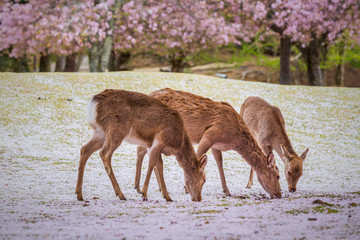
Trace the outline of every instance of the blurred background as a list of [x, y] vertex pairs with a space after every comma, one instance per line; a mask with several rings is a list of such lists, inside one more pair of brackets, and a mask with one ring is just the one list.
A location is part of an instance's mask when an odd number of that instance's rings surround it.
[[194, 73], [227, 78], [274, 83], [319, 86], [335, 86], [360, 87], [360, 0], [258, 0], [203, 0], [55, 0], [1, 0], [0, 5], [0, 72], [96, 72], [132, 70], [137, 71], [160, 71]]

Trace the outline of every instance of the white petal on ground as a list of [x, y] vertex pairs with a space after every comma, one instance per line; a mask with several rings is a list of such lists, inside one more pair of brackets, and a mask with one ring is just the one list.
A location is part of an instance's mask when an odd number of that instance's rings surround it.
[[[204, 239], [324, 239], [360, 239], [360, 89], [319, 87], [287, 86], [219, 79], [205, 76], [182, 74], [123, 72], [118, 73], [86, 74], [23, 74], [1, 73], [0, 78], [0, 234], [0, 239]], [[203, 191], [203, 201], [199, 203], [192, 202], [189, 195], [184, 194], [183, 174], [174, 157], [164, 157], [164, 173], [168, 191], [175, 202], [167, 203], [161, 196], [154, 175], [151, 180], [148, 194], [149, 202], [142, 202], [141, 196], [133, 189], [135, 169], [136, 146], [124, 143], [113, 155], [113, 169], [122, 190], [128, 200], [123, 202], [116, 198], [97, 152], [90, 158], [86, 167], [83, 187], [84, 203], [76, 200], [75, 189], [80, 148], [91, 137], [91, 130], [86, 121], [87, 103], [91, 96], [107, 88], [124, 89], [148, 93], [163, 87], [168, 87], [187, 91], [214, 99], [229, 102], [238, 111], [243, 101], [249, 96], [260, 96], [281, 109], [285, 118], [288, 134], [296, 151], [301, 154], [306, 148], [310, 149], [304, 165], [304, 174], [298, 184], [296, 193], [289, 193], [283, 172], [283, 163], [275, 154], [281, 175], [280, 181], [283, 191], [283, 200], [271, 200], [256, 180], [252, 189], [245, 189], [249, 174], [249, 165], [236, 153], [231, 151], [223, 153], [225, 174], [232, 197], [224, 197], [216, 164], [210, 153], [206, 169], [207, 179]], [[145, 160], [143, 168], [142, 183], [147, 165]], [[328, 204], [313, 204], [318, 199]]]

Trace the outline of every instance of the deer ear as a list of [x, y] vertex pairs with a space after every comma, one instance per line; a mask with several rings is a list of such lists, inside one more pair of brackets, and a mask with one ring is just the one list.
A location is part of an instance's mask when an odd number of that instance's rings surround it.
[[208, 155], [204, 154], [200, 157], [199, 161], [200, 165], [201, 172], [202, 171], [204, 170], [207, 163], [207, 156]]
[[309, 150], [308, 147], [300, 156], [301, 159], [305, 160], [306, 157]]
[[289, 162], [291, 159], [291, 155], [283, 144], [280, 145], [282, 153]]
[[271, 152], [270, 152], [267, 157], [267, 165], [270, 169], [271, 168], [275, 165], [275, 161], [274, 154]]

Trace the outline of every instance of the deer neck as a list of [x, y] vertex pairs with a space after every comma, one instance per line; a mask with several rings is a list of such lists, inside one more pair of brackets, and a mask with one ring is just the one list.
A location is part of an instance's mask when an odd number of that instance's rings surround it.
[[261, 172], [265, 171], [267, 168], [267, 158], [263, 153], [261, 149], [255, 140], [250, 133], [247, 133], [245, 137], [240, 138], [238, 142], [235, 144], [235, 148], [234, 150], [238, 152], [251, 167], [253, 169], [258, 173]]
[[180, 149], [179, 150], [175, 155], [181, 167], [185, 170], [191, 170], [196, 166], [198, 165], [198, 160], [197, 160], [195, 151], [192, 145], [188, 136], [186, 135], [185, 134], [183, 142]]
[[274, 144], [274, 150], [277, 152], [281, 159], [285, 161], [283, 152], [280, 145], [282, 144], [288, 151], [291, 155], [297, 155], [291, 144], [290, 140], [286, 134], [276, 143], [278, 144]]

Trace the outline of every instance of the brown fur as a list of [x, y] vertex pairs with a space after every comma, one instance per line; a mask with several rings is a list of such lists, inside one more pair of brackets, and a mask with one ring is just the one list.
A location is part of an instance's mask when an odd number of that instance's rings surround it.
[[[274, 163], [268, 161], [267, 157], [263, 153], [250, 133], [246, 125], [236, 111], [232, 108], [230, 104], [223, 102], [216, 102], [206, 98], [186, 92], [174, 90], [167, 88], [149, 94], [170, 107], [178, 111], [184, 121], [186, 129], [193, 144], [199, 144], [197, 151], [198, 157], [211, 149], [218, 166], [224, 192], [228, 195], [230, 195], [226, 182], [223, 167], [222, 151], [233, 150], [237, 151], [250, 165], [257, 173], [259, 181], [266, 191], [273, 197], [281, 197], [281, 191], [278, 179], [279, 176], [278, 171]], [[146, 153], [140, 150], [138, 152], [138, 167], [135, 183], [135, 187], [139, 190], [139, 179], [141, 168], [142, 158]]]
[[[299, 157], [294, 150], [285, 129], [285, 122], [283, 117], [279, 108], [270, 104], [264, 100], [258, 97], [250, 97], [245, 100], [240, 111], [240, 115], [245, 122], [266, 156], [274, 150], [277, 152], [285, 164], [285, 174], [288, 185], [289, 191], [296, 192], [296, 185], [303, 172], [303, 165], [308, 149]], [[250, 188], [253, 181], [251, 172], [248, 186], [246, 187]]]
[[96, 119], [90, 123], [94, 131], [94, 133], [90, 141], [82, 147], [79, 166], [78, 179], [76, 190], [78, 200], [83, 200], [82, 193], [82, 185], [84, 169], [87, 161], [91, 154], [101, 148], [100, 155], [107, 173], [113, 185], [115, 192], [121, 199], [125, 199], [115, 178], [111, 165], [111, 157], [113, 153], [121, 144], [123, 140], [142, 146], [146, 149], [149, 149], [150, 161], [148, 170], [142, 192], [144, 200], [147, 200], [147, 189], [152, 171], [155, 165], [159, 173], [159, 181], [164, 198], [168, 201], [172, 201], [166, 189], [165, 182], [163, 176], [163, 163], [161, 158], [161, 154], [170, 155], [175, 155], [180, 165], [184, 170], [185, 177], [189, 183], [192, 200], [197, 201], [201, 201], [201, 190], [205, 180], [204, 168], [206, 164], [206, 155], [199, 160], [196, 155], [185, 129], [183, 122], [179, 114], [174, 110], [168, 107], [157, 100], [144, 94], [122, 90], [106, 90], [92, 97], [91, 103], [96, 105], [96, 111]]

